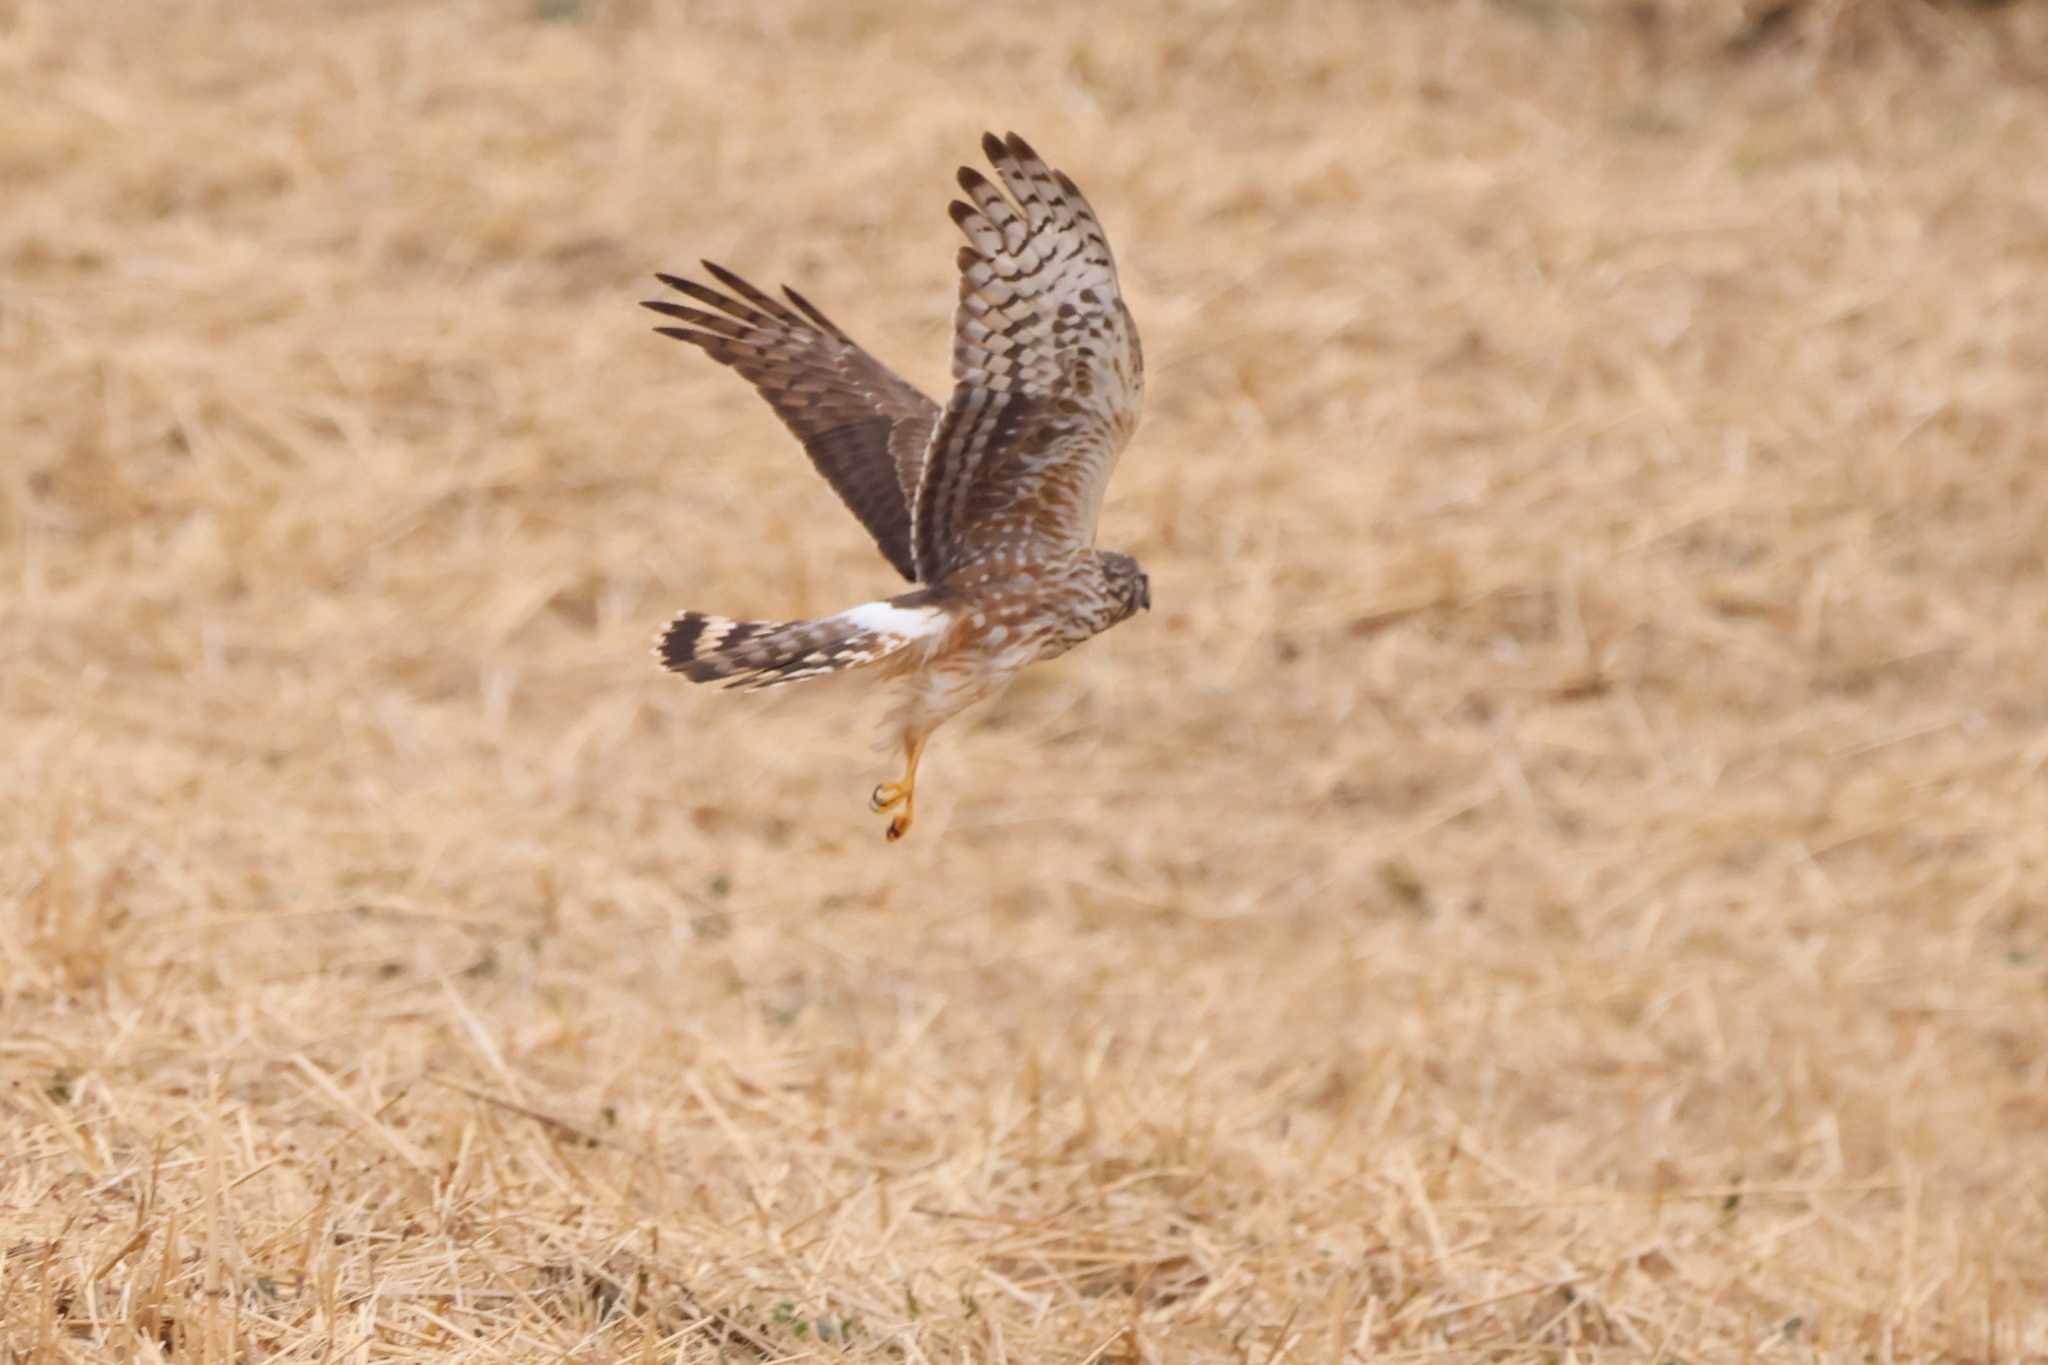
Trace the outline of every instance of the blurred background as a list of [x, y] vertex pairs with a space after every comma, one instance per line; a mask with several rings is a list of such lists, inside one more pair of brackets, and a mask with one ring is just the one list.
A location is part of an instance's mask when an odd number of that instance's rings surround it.
[[[499, 0], [448, 3], [0, 0], [0, 1344], [34, 1359], [1365, 1360], [1400, 1353], [1516, 1359], [2015, 1359], [2048, 1356], [2048, 489], [2040, 432], [2048, 337], [2048, 7], [1891, 0], [1035, 5]], [[957, 238], [944, 209], [983, 129], [1018, 130], [1083, 186], [1107, 226], [1150, 363], [1147, 415], [1111, 489], [1101, 536], [1151, 571], [1155, 607], [939, 733], [909, 842], [888, 847], [864, 800], [893, 764], [858, 688], [762, 704], [662, 676], [645, 647], [680, 607], [775, 617], [821, 613], [892, 591], [892, 572], [744, 382], [650, 330], [651, 273], [714, 258], [764, 285], [790, 282], [914, 384], [945, 393]]]

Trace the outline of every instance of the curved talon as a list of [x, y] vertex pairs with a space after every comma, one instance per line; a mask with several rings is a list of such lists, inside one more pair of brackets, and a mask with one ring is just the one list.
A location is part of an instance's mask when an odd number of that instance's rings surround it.
[[904, 735], [905, 753], [905, 770], [902, 781], [879, 783], [870, 795], [870, 810], [876, 813], [896, 811], [887, 828], [886, 837], [891, 843], [902, 839], [910, 829], [914, 816], [914, 797], [917, 766], [924, 744], [924, 737], [908, 730]]

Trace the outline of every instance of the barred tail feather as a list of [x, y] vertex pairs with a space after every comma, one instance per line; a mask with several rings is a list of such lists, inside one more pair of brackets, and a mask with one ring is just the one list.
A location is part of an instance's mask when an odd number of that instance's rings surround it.
[[668, 625], [654, 649], [663, 666], [695, 682], [722, 682], [733, 689], [758, 690], [877, 662], [919, 641], [936, 637], [945, 627], [947, 615], [922, 592], [889, 601], [869, 602], [829, 617], [791, 622], [740, 621], [696, 612], [683, 612]]

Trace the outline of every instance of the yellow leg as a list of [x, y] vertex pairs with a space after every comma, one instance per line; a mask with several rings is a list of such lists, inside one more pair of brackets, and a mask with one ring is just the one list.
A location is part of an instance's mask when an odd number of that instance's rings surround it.
[[887, 829], [887, 837], [891, 842], [901, 839], [910, 829], [914, 816], [914, 793], [916, 773], [926, 736], [905, 732], [906, 766], [904, 776], [899, 782], [878, 784], [871, 795], [870, 808], [877, 813], [897, 810]]

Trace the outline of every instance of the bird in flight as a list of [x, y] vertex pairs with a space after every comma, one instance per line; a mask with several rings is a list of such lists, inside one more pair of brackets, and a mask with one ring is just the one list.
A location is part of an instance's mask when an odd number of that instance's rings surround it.
[[696, 346], [749, 381], [803, 445], [814, 465], [914, 590], [811, 620], [750, 622], [688, 610], [671, 620], [654, 647], [662, 665], [694, 681], [758, 690], [863, 666], [895, 679], [899, 697], [890, 722], [905, 754], [902, 777], [875, 787], [869, 807], [891, 815], [887, 837], [897, 841], [912, 827], [918, 764], [930, 734], [948, 718], [1003, 689], [1027, 664], [1050, 659], [1150, 607], [1149, 579], [1132, 557], [1094, 547], [1100, 505], [1115, 461], [1137, 425], [1143, 388], [1143, 356], [1103, 229], [1081, 191], [1015, 134], [981, 141], [1001, 184], [963, 166], [950, 214], [968, 241], [960, 251], [950, 396], [943, 408], [884, 366], [793, 289], [776, 299], [719, 265], [702, 263], [719, 288], [678, 276], [656, 277], [692, 302], [650, 301], [643, 305], [679, 324], [656, 330]]

